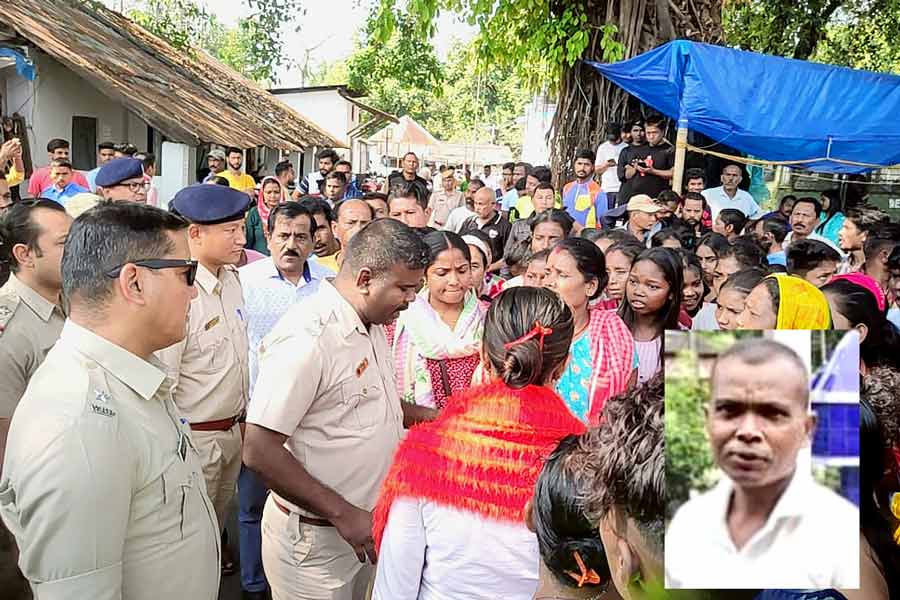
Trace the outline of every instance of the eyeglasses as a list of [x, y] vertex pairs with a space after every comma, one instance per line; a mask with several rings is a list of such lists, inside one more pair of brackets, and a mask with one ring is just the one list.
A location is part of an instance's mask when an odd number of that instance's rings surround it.
[[133, 193], [137, 193], [140, 191], [147, 191], [151, 187], [149, 182], [143, 181], [145, 182], [120, 183], [116, 186], [123, 186], [128, 187], [129, 191]]
[[106, 271], [106, 275], [111, 278], [118, 277], [123, 267], [128, 264], [148, 268], [152, 270], [158, 270], [172, 268], [180, 268], [187, 267], [188, 269], [184, 274], [188, 287], [194, 284], [198, 266], [198, 262], [194, 260], [172, 259], [143, 259], [145, 260], [130, 261]]

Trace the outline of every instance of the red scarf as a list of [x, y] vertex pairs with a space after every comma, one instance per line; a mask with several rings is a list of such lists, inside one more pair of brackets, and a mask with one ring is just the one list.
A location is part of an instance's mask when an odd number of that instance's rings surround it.
[[584, 433], [585, 425], [571, 414], [560, 397], [549, 388], [530, 386], [517, 390], [498, 382], [453, 395], [435, 420], [412, 428], [399, 448], [383, 485], [373, 516], [375, 547], [379, 548], [393, 501], [401, 497], [426, 499], [441, 505], [468, 511], [498, 521], [524, 523], [524, 505], [532, 497], [535, 484], [545, 459], [566, 435]]

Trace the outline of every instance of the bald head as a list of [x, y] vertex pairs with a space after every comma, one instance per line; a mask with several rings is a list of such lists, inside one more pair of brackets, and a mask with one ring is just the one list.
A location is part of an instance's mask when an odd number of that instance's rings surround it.
[[342, 247], [345, 247], [351, 238], [363, 227], [374, 219], [374, 211], [369, 204], [360, 199], [349, 199], [337, 203], [334, 210], [335, 218], [331, 225], [334, 236], [340, 241]]
[[769, 339], [756, 339], [737, 342], [718, 357], [711, 372], [711, 385], [714, 397], [718, 385], [726, 379], [733, 379], [732, 374], [740, 372], [746, 373], [749, 367], [762, 369], [767, 373], [777, 374], [777, 376], [763, 378], [779, 385], [784, 384], [785, 391], [790, 391], [790, 397], [800, 399], [805, 410], [808, 400], [809, 380], [806, 366], [796, 352], [787, 346]]
[[474, 196], [473, 206], [473, 210], [479, 218], [483, 220], [491, 219], [495, 216], [497, 199], [495, 192], [491, 189], [487, 187], [483, 187], [476, 192]]

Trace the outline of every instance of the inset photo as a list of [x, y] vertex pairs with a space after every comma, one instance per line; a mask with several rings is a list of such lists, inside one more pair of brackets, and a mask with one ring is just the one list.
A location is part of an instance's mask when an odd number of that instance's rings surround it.
[[669, 589], [855, 589], [859, 587], [859, 336], [857, 331], [793, 331], [667, 331], [665, 343], [665, 436], [667, 508], [665, 546], [665, 584]]

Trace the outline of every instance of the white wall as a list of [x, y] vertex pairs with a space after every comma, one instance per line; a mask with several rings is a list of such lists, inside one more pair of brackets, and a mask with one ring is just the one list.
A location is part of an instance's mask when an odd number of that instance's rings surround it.
[[7, 109], [10, 113], [16, 111], [25, 118], [35, 167], [44, 166], [48, 163], [47, 154], [45, 150], [48, 140], [55, 138], [71, 140], [73, 115], [97, 118], [97, 141], [129, 142], [142, 150], [147, 150], [147, 124], [120, 104], [109, 99], [90, 84], [41, 51], [34, 51], [32, 55], [39, 77], [32, 83], [18, 76], [14, 70], [4, 70], [7, 76], [6, 83]]
[[344, 144], [348, 144], [347, 133], [351, 126], [351, 104], [334, 90], [320, 90], [314, 91], [275, 94], [277, 98], [296, 110]]

